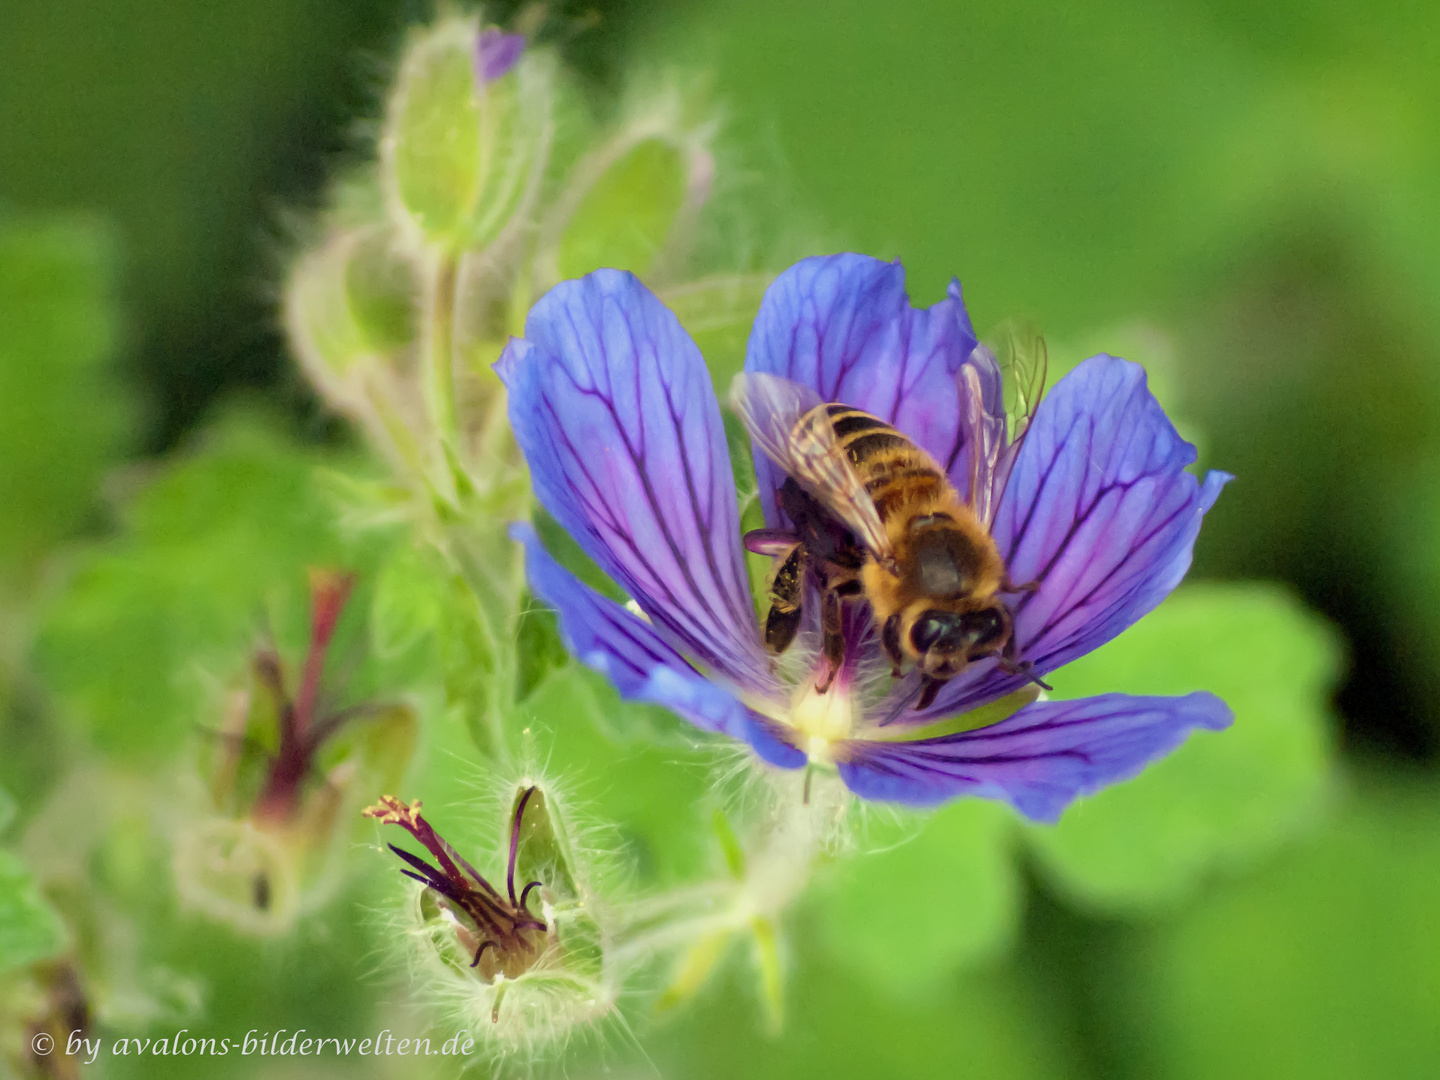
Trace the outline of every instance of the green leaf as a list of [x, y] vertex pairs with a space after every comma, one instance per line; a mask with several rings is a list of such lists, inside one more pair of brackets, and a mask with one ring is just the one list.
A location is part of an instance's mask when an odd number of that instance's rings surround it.
[[99, 478], [123, 441], [131, 414], [130, 402], [108, 367], [118, 332], [111, 282], [113, 255], [110, 232], [80, 219], [21, 219], [0, 222], [0, 380], [0, 578], [21, 572], [50, 546], [80, 529], [94, 511]]
[[315, 478], [320, 457], [300, 451], [255, 422], [236, 417], [209, 433], [202, 447], [177, 456], [126, 506], [124, 532], [89, 552], [42, 615], [34, 659], [70, 718], [104, 751], [139, 756], [167, 750], [193, 730], [212, 730], [219, 724], [219, 688], [245, 671], [255, 645], [266, 631], [274, 632], [283, 657], [300, 656], [308, 639], [310, 612], [305, 570], [316, 565], [361, 570], [362, 586], [381, 541], [374, 535], [352, 542], [342, 534]]
[[810, 901], [821, 940], [849, 967], [893, 993], [911, 997], [925, 995], [962, 967], [999, 954], [1014, 938], [1019, 918], [1019, 888], [1012, 856], [1013, 813], [997, 803], [976, 799], [954, 802], [917, 821], [912, 814], [872, 824], [866, 846], [874, 853], [856, 855], [830, 867]]
[[[809, 947], [808, 935], [801, 929], [786, 991], [786, 1017], [782, 1038], [758, 1042], [755, 1032], [762, 1020], [753, 971], [735, 970], [730, 978], [717, 977], [699, 991], [698, 999], [646, 1040], [646, 1051], [656, 1073], [694, 1080], [823, 1080], [862, 1078], [962, 1078], [966, 1080], [1038, 1080], [1085, 1075], [1072, 1060], [1064, 1006], [1057, 1007], [1056, 996], [1012, 966], [981, 970], [943, 981], [925, 993], [903, 998], [888, 993], [888, 985], [848, 967], [832, 954]], [[945, 912], [895, 906], [900, 896], [872, 914], [874, 923], [901, 918], [931, 924], [945, 917]], [[739, 969], [751, 958], [733, 948], [724, 966]]]
[[17, 808], [15, 800], [4, 788], [0, 788], [0, 833], [4, 832], [16, 816]]
[[612, 824], [645, 883], [676, 882], [701, 869], [708, 851], [709, 808], [706, 799], [713, 782], [707, 758], [690, 750], [704, 740], [704, 735], [663, 709], [622, 701], [603, 677], [576, 662], [550, 672], [542, 684], [521, 704], [519, 712], [547, 775], [574, 784], [602, 819]]
[[430, 644], [440, 625], [443, 612], [449, 599], [451, 580], [438, 554], [429, 545], [407, 544], [399, 546], [380, 572], [376, 585], [376, 594], [371, 613], [371, 634], [373, 646], [380, 657], [395, 660]]
[[1292, 849], [1261, 874], [1226, 887], [1176, 921], [1158, 927], [1128, 965], [1130, 1016], [1148, 1056], [1138, 1074], [1183, 1080], [1222, 1077], [1232, 1080], [1311, 1080], [1430, 1076], [1440, 1058], [1440, 809], [1433, 784], [1406, 786], [1361, 778], [1356, 794], [1318, 836]]
[[1056, 698], [1073, 698], [1112, 692], [1165, 695], [1207, 689], [1221, 696], [1235, 712], [1234, 727], [1219, 733], [1197, 733], [1172, 755], [1148, 767], [1141, 775], [1079, 802], [1053, 827], [1031, 827], [1027, 834], [1046, 868], [1077, 901], [1101, 909], [1127, 910], [1180, 899], [1211, 869], [1248, 863], [1267, 853], [1310, 818], [1326, 785], [1330, 756], [1328, 694], [1340, 671], [1341, 654], [1334, 632], [1282, 589], [1265, 584], [1185, 586], [1118, 639], [1052, 675]]
[[0, 849], [0, 973], [54, 956], [66, 947], [67, 935], [59, 915], [41, 894], [37, 882], [17, 856]]
[[570, 659], [559, 633], [558, 619], [553, 611], [540, 605], [529, 593], [523, 596], [516, 638], [517, 669], [516, 686], [516, 701], [523, 701], [542, 683], [549, 672], [566, 665]]
[[671, 231], [688, 192], [689, 164], [684, 150], [668, 139], [652, 137], [639, 141], [600, 174], [584, 196], [564, 230], [560, 242], [559, 265], [561, 278], [577, 277], [601, 267], [625, 269], [642, 276], [649, 270]]

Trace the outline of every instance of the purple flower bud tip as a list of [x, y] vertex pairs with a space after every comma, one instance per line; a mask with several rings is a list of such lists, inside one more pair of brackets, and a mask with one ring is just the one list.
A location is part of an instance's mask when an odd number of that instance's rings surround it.
[[491, 28], [482, 31], [478, 37], [476, 51], [476, 73], [480, 82], [491, 82], [505, 75], [518, 61], [524, 50], [526, 40], [523, 34], [510, 34]]

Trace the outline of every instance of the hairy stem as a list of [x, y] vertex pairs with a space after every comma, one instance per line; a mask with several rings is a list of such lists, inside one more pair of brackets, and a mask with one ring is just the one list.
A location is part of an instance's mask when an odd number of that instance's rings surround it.
[[435, 433], [442, 447], [455, 447], [458, 435], [458, 423], [455, 398], [454, 327], [455, 304], [459, 262], [453, 254], [443, 249], [431, 253], [425, 276], [423, 350], [426, 368], [427, 403]]

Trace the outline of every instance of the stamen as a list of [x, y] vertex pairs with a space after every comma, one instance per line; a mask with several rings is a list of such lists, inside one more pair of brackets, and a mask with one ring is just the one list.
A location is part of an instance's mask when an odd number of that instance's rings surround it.
[[512, 905], [518, 905], [513, 884], [518, 851], [519, 835], [524, 812], [529, 799], [538, 788], [532, 785], [523, 792], [515, 810], [512, 825], [507, 872], [507, 891]]
[[491, 947], [495, 947], [495, 943], [487, 939], [481, 943], [475, 954], [473, 961], [469, 966], [473, 969], [477, 967], [483, 954], [485, 949]]
[[527, 901], [531, 890], [542, 887], [542, 882], [536, 880], [527, 884], [522, 891], [519, 902], [519, 908], [523, 911], [528, 911]]

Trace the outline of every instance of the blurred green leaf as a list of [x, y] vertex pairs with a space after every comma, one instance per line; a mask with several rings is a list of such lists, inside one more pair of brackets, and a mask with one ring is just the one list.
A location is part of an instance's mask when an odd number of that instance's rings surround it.
[[[1045, 1080], [1086, 1075], [1075, 1064], [1057, 1004], [1014, 967], [973, 972], [943, 982], [912, 998], [895, 998], [886, 984], [853, 970], [825, 950], [817, 949], [802, 931], [786, 989], [787, 1013], [782, 1038], [758, 1041], [755, 1034], [760, 1021], [752, 971], [739, 970], [742, 963], [754, 964], [744, 950], [731, 950], [724, 977], [716, 978], [668, 1027], [654, 1033], [645, 1046], [657, 1072], [690, 1080], [781, 1080], [858, 1080], [962, 1077], [966, 1080]], [[872, 915], [875, 922], [905, 918], [930, 927], [947, 916], [920, 903], [910, 912], [898, 893]]]
[[351, 542], [341, 532], [315, 477], [319, 456], [299, 450], [258, 423], [236, 417], [209, 432], [202, 445], [173, 459], [125, 508], [123, 533], [88, 552], [65, 587], [42, 615], [35, 660], [69, 715], [105, 752], [144, 754], [166, 750], [192, 730], [218, 726], [217, 689], [244, 671], [255, 643], [266, 628], [275, 631], [284, 656], [300, 655], [308, 638], [308, 599], [304, 573], [310, 566], [337, 566], [363, 570], [373, 561], [374, 536]]
[[561, 638], [557, 616], [527, 593], [522, 599], [521, 612], [517, 629], [516, 654], [517, 665], [516, 700], [521, 702], [541, 684], [549, 672], [566, 665], [570, 658]]
[[429, 545], [405, 544], [399, 546], [379, 573], [371, 616], [372, 641], [377, 654], [388, 660], [394, 660], [430, 644], [440, 625], [450, 588], [449, 577], [438, 554]]
[[43, 218], [0, 220], [0, 379], [0, 576], [21, 572], [50, 546], [79, 529], [94, 509], [100, 475], [123, 441], [132, 409], [108, 366], [117, 339], [116, 313], [111, 291], [113, 250], [110, 232], [83, 219]]
[[567, 225], [560, 241], [559, 263], [561, 278], [578, 277], [599, 267], [616, 267], [644, 276], [667, 238], [685, 198], [689, 177], [685, 152], [669, 140], [653, 137], [639, 141], [600, 175], [586, 193]]
[[4, 788], [0, 788], [0, 833], [4, 832], [16, 816], [17, 808], [15, 800]]
[[[762, 298], [773, 278], [769, 273], [723, 274], [658, 289], [657, 296], [672, 310], [699, 347], [707, 363], [717, 395], [722, 402], [726, 400], [732, 379], [742, 368], [750, 332]], [[753, 472], [741, 486], [741, 491], [753, 483]]]
[[1226, 888], [1173, 924], [1160, 925], [1135, 957], [1129, 989], [1135, 1027], [1145, 1026], [1143, 1075], [1183, 1080], [1327, 1080], [1433, 1076], [1440, 1058], [1440, 801], [1433, 783], [1417, 786], [1367, 781], [1322, 834], [1291, 851], [1262, 874]]
[[596, 802], [614, 827], [645, 884], [676, 882], [702, 868], [708, 852], [710, 809], [706, 798], [713, 783], [708, 757], [690, 750], [705, 740], [704, 735], [660, 708], [622, 702], [605, 678], [577, 663], [550, 671], [548, 677], [519, 707], [548, 776], [566, 777], [582, 800]]
[[998, 954], [1014, 938], [1019, 920], [1019, 888], [1012, 856], [1013, 815], [1005, 806], [974, 798], [951, 803], [919, 822], [911, 815], [872, 824], [866, 845], [875, 852], [851, 857], [830, 868], [810, 900], [821, 939], [851, 970], [893, 992], [907, 997], [926, 996], [961, 967]]
[[41, 895], [36, 881], [17, 856], [0, 849], [0, 973], [56, 955], [66, 946], [66, 932], [58, 914]]
[[1227, 701], [1236, 715], [1232, 729], [1194, 734], [1181, 748], [1135, 777], [1074, 805], [1055, 827], [1031, 827], [1027, 834], [1046, 868], [1074, 898], [1091, 907], [1125, 910], [1178, 899], [1212, 868], [1242, 864], [1268, 852], [1311, 815], [1326, 784], [1330, 752], [1328, 695], [1339, 674], [1342, 656], [1334, 632], [1282, 589], [1266, 585], [1186, 585], [1119, 638], [1052, 675], [1056, 698], [1073, 698], [1111, 692], [1165, 695], [1208, 689]]

